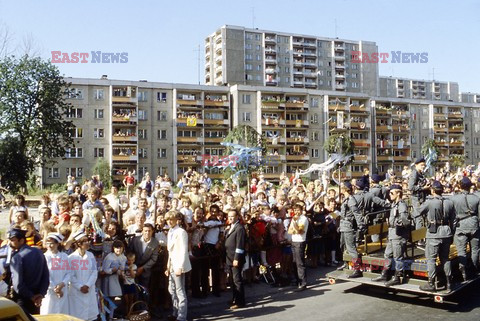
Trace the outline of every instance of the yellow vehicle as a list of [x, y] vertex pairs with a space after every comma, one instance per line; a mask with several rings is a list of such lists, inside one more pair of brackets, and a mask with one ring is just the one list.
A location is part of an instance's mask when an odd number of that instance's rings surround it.
[[[11, 321], [28, 321], [30, 320], [20, 306], [14, 302], [6, 298], [0, 298], [0, 321], [6, 320]], [[82, 321], [81, 319], [67, 315], [63, 314], [51, 314], [49, 315], [36, 315], [32, 316], [37, 320], [42, 321]]]

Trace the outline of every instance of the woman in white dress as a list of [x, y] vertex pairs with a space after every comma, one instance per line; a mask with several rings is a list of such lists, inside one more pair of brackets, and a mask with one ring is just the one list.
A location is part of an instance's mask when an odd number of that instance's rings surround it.
[[69, 257], [69, 264], [71, 271], [71, 278], [69, 292], [69, 314], [83, 320], [96, 320], [99, 313], [97, 297], [95, 286], [98, 274], [96, 261], [94, 255], [90, 252], [88, 250], [90, 246], [89, 241], [83, 230], [76, 233], [73, 237], [76, 243], [77, 249]]
[[49, 233], [46, 238], [46, 243], [47, 251], [45, 255], [49, 271], [49, 276], [50, 282], [47, 294], [43, 300], [40, 310], [40, 314], [43, 315], [56, 313], [69, 314], [68, 293], [67, 285], [70, 280], [70, 271], [68, 267], [68, 254], [59, 251], [59, 246], [63, 239], [63, 235], [59, 233]]

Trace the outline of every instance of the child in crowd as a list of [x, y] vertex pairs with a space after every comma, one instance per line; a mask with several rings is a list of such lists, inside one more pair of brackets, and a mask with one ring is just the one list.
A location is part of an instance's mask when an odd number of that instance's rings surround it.
[[13, 205], [10, 209], [9, 214], [9, 223], [12, 224], [14, 220], [14, 215], [18, 212], [24, 212], [26, 215], [25, 219], [29, 218], [28, 217], [28, 209], [25, 203], [25, 199], [23, 195], [19, 194], [15, 196]]
[[123, 291], [123, 295], [125, 306], [125, 311], [130, 311], [131, 306], [134, 302], [134, 298], [136, 291], [135, 279], [137, 271], [137, 266], [134, 264], [135, 260], [135, 253], [131, 252], [126, 255], [127, 260], [124, 267], [123, 280], [124, 280]]

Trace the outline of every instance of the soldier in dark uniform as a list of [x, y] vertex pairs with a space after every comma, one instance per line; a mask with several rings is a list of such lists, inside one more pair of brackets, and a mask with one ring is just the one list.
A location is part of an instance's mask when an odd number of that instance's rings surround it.
[[474, 195], [469, 192], [472, 184], [469, 178], [465, 177], [460, 181], [461, 192], [450, 197], [454, 204], [456, 215], [456, 228], [454, 238], [454, 243], [455, 243], [459, 260], [459, 268], [464, 280], [467, 280], [467, 272], [466, 268], [467, 264], [467, 258], [466, 247], [468, 242], [470, 242], [470, 246], [471, 258], [475, 269], [478, 271], [479, 263], [479, 239], [480, 235], [479, 224], [479, 214], [480, 198]]
[[[384, 253], [384, 257], [388, 263], [384, 267], [379, 277], [372, 279], [373, 282], [386, 281], [384, 285], [388, 287], [391, 286], [401, 284], [401, 279], [404, 269], [404, 263], [403, 261], [406, 250], [406, 246], [409, 235], [409, 228], [410, 224], [409, 217], [408, 208], [406, 204], [402, 199], [403, 192], [401, 185], [392, 185], [390, 189], [390, 197], [392, 202], [388, 222], [389, 227], [388, 232], [388, 242]], [[389, 271], [392, 267], [394, 261], [395, 263], [395, 273], [393, 278], [388, 281], [389, 273]]]
[[421, 290], [432, 292], [436, 290], [435, 285], [435, 278], [437, 274], [436, 267], [437, 256], [439, 257], [440, 263], [439, 268], [443, 268], [446, 278], [446, 289], [450, 292], [452, 281], [451, 264], [449, 260], [449, 256], [450, 246], [452, 242], [452, 235], [453, 221], [455, 217], [454, 203], [450, 200], [442, 197], [443, 189], [443, 185], [437, 181], [432, 182], [432, 196], [428, 196], [425, 202], [421, 206], [419, 210], [421, 215], [426, 215], [426, 226], [427, 224], [425, 256], [427, 260], [428, 272], [428, 283], [420, 286]]
[[[361, 200], [361, 196], [357, 196], [353, 195], [353, 188], [351, 182], [344, 182], [342, 186], [342, 192], [344, 196], [344, 200], [341, 206], [340, 215], [340, 226], [339, 230], [341, 234], [341, 240], [350, 256], [351, 256], [354, 263], [354, 273], [348, 276], [350, 278], [357, 278], [362, 276], [361, 265], [361, 260], [357, 251], [356, 244], [356, 235], [358, 229], [364, 229], [364, 223], [362, 214], [359, 208], [359, 204]], [[347, 266], [345, 264], [339, 268], [340, 270]]]
[[387, 188], [380, 185], [381, 177], [377, 174], [373, 174], [370, 179], [370, 187], [369, 192], [373, 194], [375, 196], [380, 198], [381, 199], [386, 200], [388, 196], [388, 190]]
[[415, 229], [418, 229], [424, 227], [424, 223], [421, 215], [418, 210], [420, 206], [424, 201], [426, 196], [426, 192], [430, 187], [423, 173], [425, 169], [426, 164], [424, 158], [420, 158], [415, 161], [415, 168], [410, 175], [408, 182], [408, 189], [412, 192], [411, 198], [411, 202], [413, 210], [412, 216], [413, 216], [415, 223]]

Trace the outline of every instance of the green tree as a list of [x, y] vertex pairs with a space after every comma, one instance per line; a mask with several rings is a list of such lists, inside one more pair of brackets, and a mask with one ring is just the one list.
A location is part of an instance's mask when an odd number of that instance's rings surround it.
[[112, 178], [110, 164], [103, 158], [99, 158], [96, 163], [93, 169], [93, 174], [95, 175], [99, 175], [102, 182], [104, 186], [104, 189], [107, 190], [111, 187], [113, 180], [113, 176]]
[[73, 145], [73, 140], [70, 135], [74, 127], [72, 122], [65, 119], [69, 111], [70, 104], [65, 101], [65, 96], [70, 94], [69, 85], [65, 82], [58, 69], [48, 61], [44, 61], [40, 58], [32, 58], [26, 55], [20, 58], [13, 56], [0, 59], [0, 140], [2, 140], [0, 158], [0, 174], [4, 183], [14, 192], [21, 187], [26, 190], [27, 178], [32, 174], [36, 167], [43, 166], [51, 162], [53, 158], [65, 156], [65, 149]]
[[464, 166], [465, 164], [465, 156], [460, 154], [454, 154], [456, 155], [451, 155], [449, 158], [454, 169], [456, 169]]
[[434, 139], [427, 139], [423, 145], [422, 144], [421, 152], [424, 157], [426, 157], [430, 154], [430, 150], [433, 150], [437, 156], [438, 154], [439, 156], [439, 149]]

